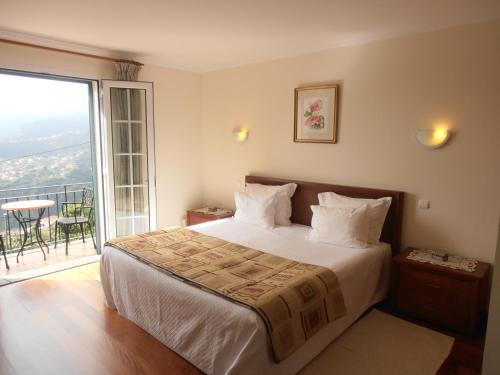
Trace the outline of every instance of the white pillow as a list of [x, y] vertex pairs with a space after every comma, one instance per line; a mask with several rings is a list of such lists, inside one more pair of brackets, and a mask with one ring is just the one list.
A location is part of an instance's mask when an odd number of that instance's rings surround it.
[[368, 209], [368, 205], [364, 205], [357, 208], [348, 208], [328, 207], [313, 205], [311, 207], [313, 214], [311, 224], [312, 230], [308, 238], [314, 241], [323, 242], [344, 246], [351, 247], [363, 248], [367, 246], [368, 232], [368, 222], [367, 217]]
[[273, 228], [275, 223], [275, 195], [270, 195], [258, 198], [252, 198], [249, 194], [241, 192], [235, 192], [235, 199], [236, 211], [234, 217], [235, 221], [254, 225], [266, 228]]
[[392, 200], [391, 196], [377, 199], [370, 199], [354, 198], [348, 197], [331, 192], [318, 193], [318, 198], [320, 206], [347, 208], [357, 208], [363, 205], [368, 205], [368, 220], [369, 226], [368, 243], [373, 244], [379, 243], [380, 238], [385, 220], [387, 214]]
[[292, 214], [291, 198], [294, 194], [298, 184], [292, 183], [281, 185], [270, 185], [254, 184], [248, 183], [245, 190], [251, 197], [257, 198], [272, 195], [276, 195], [275, 206], [275, 224], [278, 225], [287, 226], [291, 224], [290, 218]]

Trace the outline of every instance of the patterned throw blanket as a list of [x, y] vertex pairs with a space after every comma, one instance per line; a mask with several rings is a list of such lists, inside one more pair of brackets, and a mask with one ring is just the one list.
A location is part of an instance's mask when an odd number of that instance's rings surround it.
[[342, 294], [336, 274], [327, 268], [303, 263], [272, 255], [183, 228], [172, 228], [135, 236], [123, 237], [110, 241], [106, 245], [119, 249], [156, 268], [202, 289], [210, 291], [251, 308], [261, 316], [266, 325], [272, 346], [274, 357], [277, 362], [286, 358], [328, 323], [345, 315], [346, 311]]

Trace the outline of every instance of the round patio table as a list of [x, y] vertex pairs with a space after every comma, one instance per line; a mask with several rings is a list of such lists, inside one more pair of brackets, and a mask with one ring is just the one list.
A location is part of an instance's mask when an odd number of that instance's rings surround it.
[[[40, 225], [41, 219], [46, 209], [50, 207], [54, 206], [55, 202], [51, 200], [24, 200], [20, 201], [17, 201], [6, 203], [1, 206], [1, 209], [11, 212], [18, 222], [24, 233], [23, 241], [20, 249], [17, 254], [16, 260], [19, 262], [19, 254], [23, 253], [24, 248], [28, 238], [28, 225], [35, 221], [35, 234], [37, 242], [43, 254], [45, 261], [46, 259], [46, 255], [43, 246], [45, 246], [49, 252], [49, 249], [42, 237]], [[39, 212], [37, 218], [24, 217], [23, 212], [32, 211], [31, 210]]]

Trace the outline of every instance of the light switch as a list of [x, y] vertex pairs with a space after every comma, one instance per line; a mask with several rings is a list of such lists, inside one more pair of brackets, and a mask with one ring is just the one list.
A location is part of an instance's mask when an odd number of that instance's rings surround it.
[[418, 204], [419, 209], [429, 209], [430, 207], [430, 201], [426, 199], [419, 199]]

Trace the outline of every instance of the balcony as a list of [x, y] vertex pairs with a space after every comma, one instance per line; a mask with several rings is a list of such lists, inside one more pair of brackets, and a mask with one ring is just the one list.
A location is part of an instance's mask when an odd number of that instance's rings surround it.
[[[0, 205], [11, 202], [30, 200], [52, 200], [55, 204], [45, 210], [40, 221], [40, 229], [41, 237], [48, 246], [50, 250], [45, 261], [36, 240], [35, 223], [27, 226], [28, 239], [23, 250], [23, 255], [19, 256], [19, 264], [15, 260], [23, 240], [23, 230], [11, 212], [0, 210], [0, 233], [3, 237], [10, 269], [6, 270], [2, 256], [0, 260], [0, 284], [13, 280], [18, 281], [13, 275], [22, 273], [28, 276], [36, 270], [40, 270], [47, 273], [64, 267], [63, 263], [79, 263], [75, 260], [85, 257], [96, 255], [89, 228], [85, 226], [84, 231], [85, 242], [82, 241], [82, 235], [78, 226], [74, 226], [74, 230], [70, 232], [69, 237], [70, 241], [68, 249], [68, 255], [65, 254], [65, 236], [60, 229], [56, 239], [55, 225], [57, 218], [71, 214], [73, 202], [80, 203], [84, 189], [92, 190], [93, 186], [91, 182], [82, 183], [36, 187], [18, 189], [0, 190]], [[38, 218], [38, 212], [25, 210], [24, 215], [27, 219], [34, 219]], [[94, 234], [95, 232], [95, 221], [91, 220]], [[57, 239], [58, 245], [56, 249], [53, 248]]]

